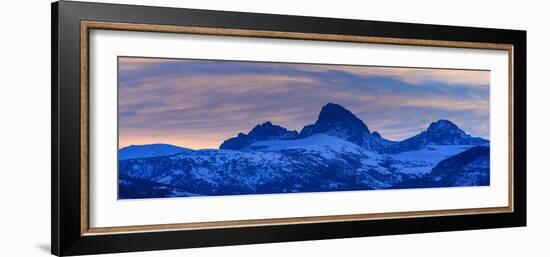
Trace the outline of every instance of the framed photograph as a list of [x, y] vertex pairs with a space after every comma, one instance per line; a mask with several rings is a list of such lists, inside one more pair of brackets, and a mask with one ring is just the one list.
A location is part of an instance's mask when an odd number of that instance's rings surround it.
[[526, 226], [526, 31], [246, 13], [60, 1], [52, 5], [52, 254], [73, 255], [400, 234]]

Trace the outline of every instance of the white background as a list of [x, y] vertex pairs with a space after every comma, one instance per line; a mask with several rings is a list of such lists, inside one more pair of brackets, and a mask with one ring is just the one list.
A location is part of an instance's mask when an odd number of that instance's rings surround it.
[[[91, 126], [90, 157], [90, 227], [99, 227], [215, 221], [375, 213], [431, 210], [459, 209], [508, 206], [508, 53], [503, 50], [484, 50], [330, 42], [323, 42], [214, 36], [112, 31], [98, 30], [90, 34], [90, 122]], [[419, 67], [460, 68], [491, 70], [491, 102], [491, 170], [489, 187], [467, 187], [390, 190], [381, 190], [288, 194], [274, 194], [186, 198], [131, 200], [117, 201], [117, 109], [117, 56], [145, 56], [182, 58], [317, 63]]]
[[[246, 1], [242, 0], [218, 1], [195, 0], [191, 1], [144, 1], [108, 1], [109, 2], [151, 4], [195, 8], [333, 17], [471, 26], [524, 29], [528, 30], [528, 200], [528, 227], [501, 229], [331, 240], [238, 246], [121, 254], [116, 256], [333, 256], [337, 255], [356, 256], [374, 255], [397, 256], [548, 256], [550, 251], [547, 247], [550, 225], [550, 210], [548, 198], [550, 194], [550, 174], [547, 164], [550, 124], [547, 111], [550, 107], [550, 84], [547, 78], [550, 55], [550, 34], [547, 29], [549, 7], [542, 1], [421, 1], [358, 1], [344, 0], [323, 2], [311, 0]], [[50, 221], [50, 100], [50, 0], [31, 1], [11, 1], [4, 3], [1, 19], [2, 33], [0, 52], [2, 71], [0, 78], [0, 168], [0, 200], [2, 208], [0, 212], [0, 256], [47, 256], [49, 251]]]

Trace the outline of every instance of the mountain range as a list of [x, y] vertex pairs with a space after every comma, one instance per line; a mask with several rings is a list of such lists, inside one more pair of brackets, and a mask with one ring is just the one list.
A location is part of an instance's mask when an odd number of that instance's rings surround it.
[[350, 111], [337, 104], [329, 103], [322, 107], [315, 124], [305, 125], [300, 131], [289, 130], [268, 121], [257, 125], [247, 133], [238, 133], [236, 137], [225, 140], [218, 149], [195, 150], [164, 144], [129, 146], [119, 150], [119, 199], [138, 198], [171, 197], [214, 195], [223, 195], [360, 190], [464, 186], [480, 186], [489, 185], [489, 140], [470, 136], [449, 120], [439, 120], [431, 123], [425, 131], [401, 141], [393, 141], [383, 138], [380, 133], [370, 130], [365, 123]]

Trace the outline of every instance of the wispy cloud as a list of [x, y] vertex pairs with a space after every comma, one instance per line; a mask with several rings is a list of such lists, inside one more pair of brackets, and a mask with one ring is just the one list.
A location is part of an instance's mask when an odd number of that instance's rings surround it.
[[353, 66], [319, 65], [302, 65], [298, 68], [305, 71], [326, 72], [334, 71], [337, 72], [344, 72], [364, 77], [376, 76], [385, 77], [390, 77], [412, 84], [416, 84], [416, 85], [431, 81], [444, 83], [448, 85], [454, 85], [454, 84], [483, 86], [487, 87], [490, 83], [490, 73], [486, 71], [478, 70], [435, 69], [419, 68], [393, 67], [375, 67]]
[[146, 70], [156, 65], [158, 65], [181, 62], [179, 60], [175, 59], [148, 58], [141, 58], [123, 57], [119, 57], [118, 60], [119, 68], [119, 72], [138, 71]]
[[314, 122], [321, 107], [328, 102], [339, 103], [358, 115], [373, 130], [377, 130], [387, 138], [398, 140], [414, 135], [424, 129], [432, 121], [443, 118], [452, 120], [469, 133], [479, 136], [489, 137], [489, 86], [490, 72], [424, 69], [267, 63], [130, 58], [119, 58], [119, 127], [120, 145], [155, 143], [170, 143], [192, 148], [217, 148], [222, 141], [241, 132], [247, 132], [258, 123], [270, 121], [298, 131], [303, 126]]

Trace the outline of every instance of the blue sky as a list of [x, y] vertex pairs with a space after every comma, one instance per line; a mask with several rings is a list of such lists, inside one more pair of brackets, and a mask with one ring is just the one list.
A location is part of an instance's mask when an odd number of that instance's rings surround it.
[[490, 71], [355, 66], [252, 62], [119, 57], [119, 146], [155, 143], [167, 143], [195, 149], [216, 148], [226, 139], [234, 136], [240, 132], [246, 133], [257, 124], [269, 121], [287, 128], [299, 131], [305, 125], [314, 123], [322, 106], [329, 102], [340, 104], [351, 111], [365, 122], [371, 131], [378, 131], [383, 137], [393, 140], [402, 140], [425, 130], [430, 122], [440, 119], [449, 119], [471, 135], [489, 138], [489, 97]]

